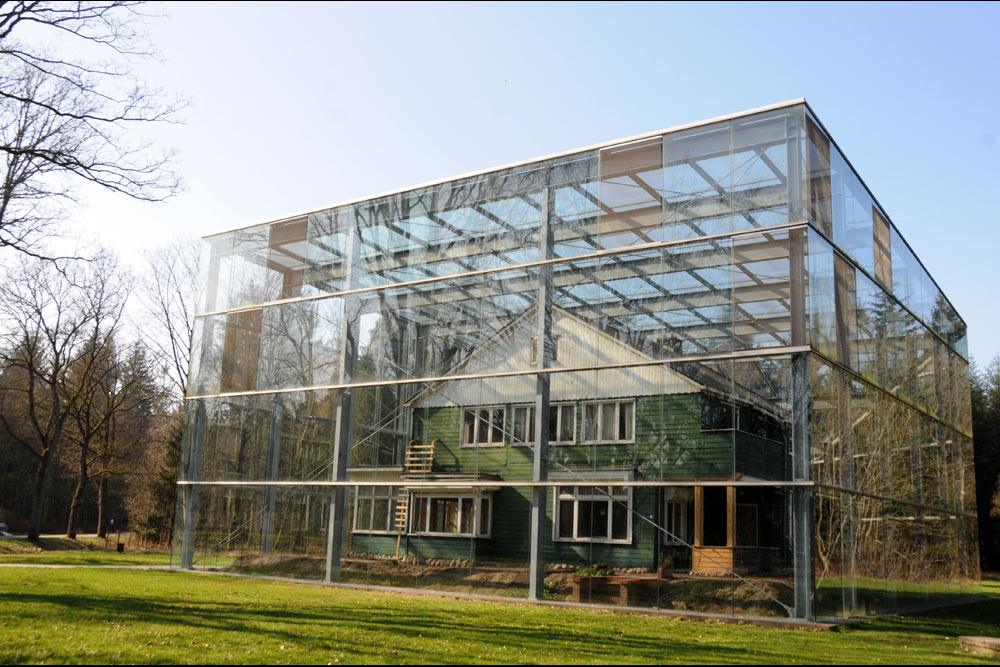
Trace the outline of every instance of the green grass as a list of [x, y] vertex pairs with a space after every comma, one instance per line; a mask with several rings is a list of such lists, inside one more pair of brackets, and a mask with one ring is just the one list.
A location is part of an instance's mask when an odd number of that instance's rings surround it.
[[131, 566], [154, 565], [170, 565], [170, 553], [134, 551], [128, 550], [119, 554], [115, 549], [116, 541], [112, 539], [107, 541], [102, 538], [85, 538], [72, 540], [64, 537], [43, 537], [36, 543], [21, 539], [0, 539], [0, 564], [79, 565], [127, 565]]
[[6, 554], [0, 554], [0, 563], [19, 564], [101, 566], [114, 565], [140, 566], [144, 565], [157, 566], [170, 564], [170, 555], [165, 553], [126, 552], [121, 554], [114, 551], [80, 550], [78, 551], [56, 551], [36, 553]]
[[307, 663], [465, 663], [530, 662], [540, 663], [671, 662], [714, 663], [899, 663], [990, 662], [959, 650], [957, 634], [996, 634], [1000, 623], [1000, 582], [985, 582], [988, 601], [917, 615], [873, 620], [833, 632], [777, 629], [576, 609], [553, 609], [524, 604], [411, 596], [221, 576], [158, 571], [88, 569], [0, 568], [0, 663], [133, 663]]

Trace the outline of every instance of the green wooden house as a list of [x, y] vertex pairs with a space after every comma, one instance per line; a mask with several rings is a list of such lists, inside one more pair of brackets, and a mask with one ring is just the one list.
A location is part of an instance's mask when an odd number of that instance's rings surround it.
[[[555, 368], [560, 356], [601, 370], [552, 374], [549, 422], [549, 481], [563, 483], [548, 490], [546, 562], [582, 565], [599, 562], [614, 568], [656, 568], [662, 565], [716, 574], [735, 567], [763, 572], [786, 560], [786, 498], [779, 487], [726, 487], [726, 480], [783, 480], [788, 462], [788, 430], [777, 406], [714, 369], [700, 364], [649, 365], [648, 356], [566, 311], [554, 309]], [[444, 382], [427, 387], [406, 403], [412, 435], [399, 466], [353, 466], [351, 479], [386, 483], [356, 488], [352, 532], [352, 551], [426, 558], [526, 561], [529, 547], [527, 531], [531, 489], [503, 484], [531, 480], [535, 417], [533, 376], [503, 374], [532, 363], [537, 351], [532, 332], [533, 308], [457, 365], [452, 374], [491, 377]], [[437, 484], [433, 489], [420, 487], [427, 481]], [[692, 545], [702, 547], [692, 560]]]

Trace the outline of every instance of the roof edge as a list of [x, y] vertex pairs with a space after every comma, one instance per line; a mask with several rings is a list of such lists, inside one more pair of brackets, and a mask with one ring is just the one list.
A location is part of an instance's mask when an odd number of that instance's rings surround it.
[[600, 149], [711, 124], [750, 115], [802, 104], [808, 107], [808, 103], [804, 97], [711, 118], [627, 137], [532, 158], [512, 163], [492, 167], [395, 189], [367, 196], [351, 199], [277, 218], [267, 219], [228, 228], [201, 236], [205, 239], [219, 235], [265, 224], [272, 224], [292, 220], [325, 210], [403, 193], [414, 190], [481, 175], [587, 151]]

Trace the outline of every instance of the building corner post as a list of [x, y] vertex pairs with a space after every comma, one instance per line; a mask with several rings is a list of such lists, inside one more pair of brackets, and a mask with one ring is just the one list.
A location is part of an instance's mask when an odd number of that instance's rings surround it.
[[[533, 600], [544, 600], [546, 526], [547, 486], [537, 485], [532, 488], [532, 500], [530, 514], [529, 598]], [[536, 484], [548, 481], [548, 464], [550, 385], [550, 373], [540, 372], [536, 376], [535, 409], [534, 415], [535, 445], [533, 455], [532, 480]], [[550, 264], [543, 264], [539, 271], [536, 319], [535, 325], [538, 344], [537, 367], [539, 371], [550, 367], [553, 359], [554, 343], [552, 332], [552, 270]], [[542, 216], [539, 235], [540, 259], [550, 259], [553, 253], [550, 215], [552, 204], [550, 189], [546, 186], [542, 191]]]

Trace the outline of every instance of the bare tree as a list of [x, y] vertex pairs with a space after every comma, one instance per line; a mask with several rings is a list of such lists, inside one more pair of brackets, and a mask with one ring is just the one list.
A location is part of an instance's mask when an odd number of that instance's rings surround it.
[[179, 401], [184, 397], [187, 380], [193, 331], [201, 246], [199, 241], [185, 238], [157, 248], [146, 254], [147, 269], [139, 285], [139, 294], [144, 320], [150, 324], [141, 328], [147, 345], [166, 377], [170, 393]]
[[[25, 257], [8, 269], [0, 287], [0, 360], [6, 381], [0, 385], [0, 427], [9, 438], [23, 446], [38, 462], [32, 493], [29, 539], [38, 540], [54, 462], [66, 439], [67, 423], [71, 416], [70, 407], [78, 402], [88, 382], [80, 379], [79, 374], [97, 371], [99, 357], [110, 344], [125, 303], [126, 291], [117, 273], [117, 261], [108, 253], [102, 253], [92, 260], [71, 262], [61, 269], [49, 261]], [[81, 370], [72, 382], [70, 370], [75, 366]]]
[[107, 529], [109, 482], [114, 475], [149, 473], [135, 469], [134, 464], [142, 455], [154, 405], [160, 397], [145, 350], [141, 345], [135, 344], [123, 350], [117, 342], [118, 337], [113, 330], [111, 338], [101, 351], [95, 354], [85, 353], [70, 369], [70, 384], [84, 383], [83, 389], [72, 388], [78, 399], [68, 406], [74, 427], [67, 430], [67, 440], [79, 447], [78, 475], [67, 522], [67, 537], [75, 538], [77, 524], [85, 490], [92, 478], [96, 478], [98, 494], [98, 534], [103, 537]]
[[[166, 100], [161, 90], [149, 87], [135, 75], [131, 67], [137, 60], [153, 57], [142, 24], [141, 2], [23, 2], [0, 2], [0, 153], [4, 158], [5, 171], [0, 189], [0, 245], [38, 255], [38, 244], [75, 196], [74, 185], [86, 182], [144, 201], [160, 201], [175, 193], [180, 185], [171, 151], [155, 151], [141, 130], [144, 125], [175, 120], [181, 103]], [[68, 35], [77, 52], [93, 52], [93, 59], [65, 56], [43, 46], [45, 38]]]

